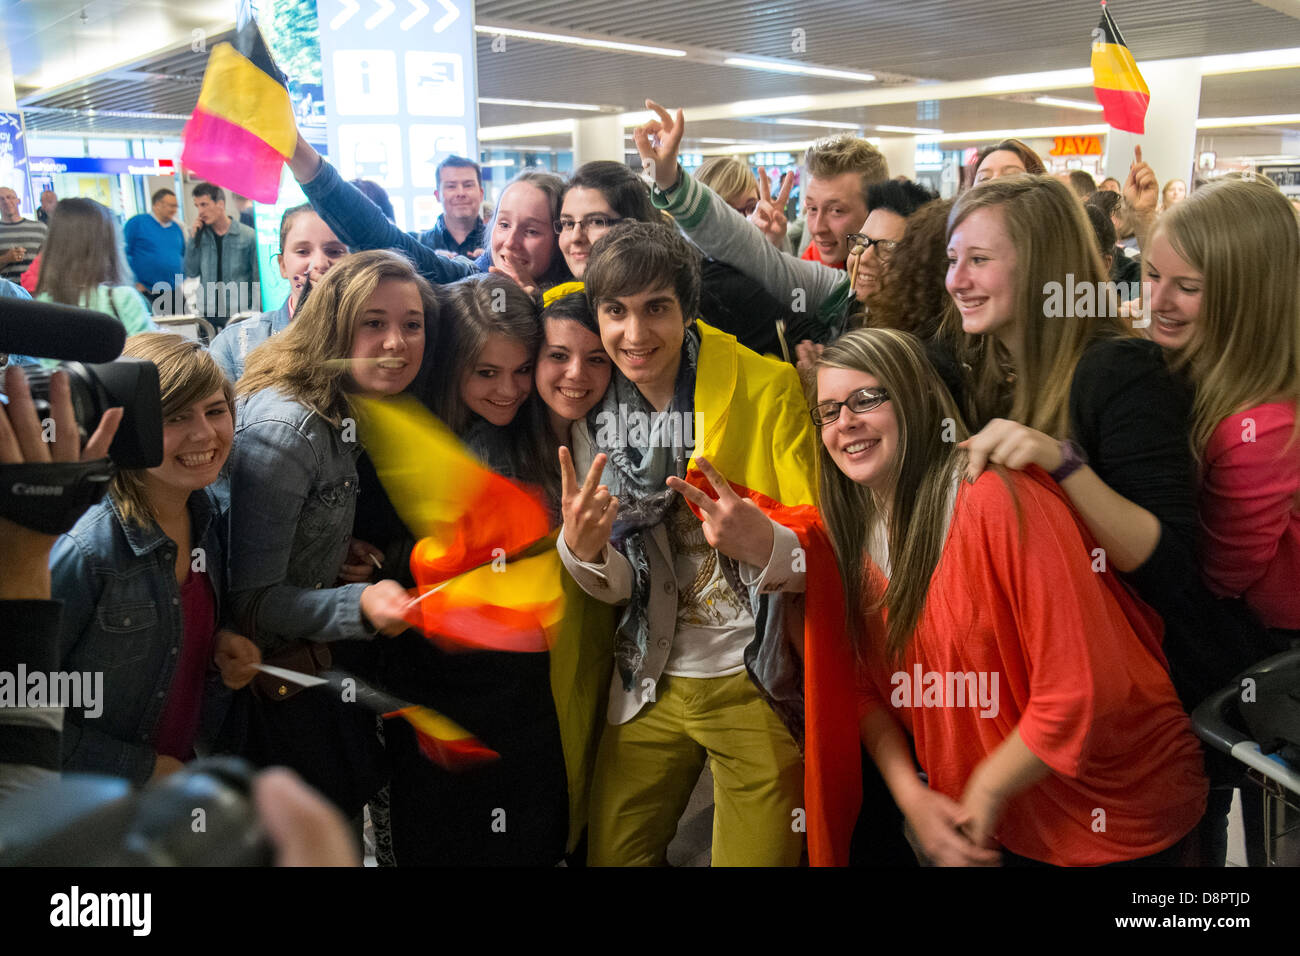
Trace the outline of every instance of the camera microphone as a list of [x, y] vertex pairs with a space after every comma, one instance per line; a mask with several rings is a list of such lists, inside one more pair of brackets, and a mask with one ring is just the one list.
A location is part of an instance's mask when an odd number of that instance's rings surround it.
[[109, 363], [121, 355], [127, 332], [121, 322], [103, 313], [78, 307], [6, 297], [0, 299], [0, 353], [91, 363]]

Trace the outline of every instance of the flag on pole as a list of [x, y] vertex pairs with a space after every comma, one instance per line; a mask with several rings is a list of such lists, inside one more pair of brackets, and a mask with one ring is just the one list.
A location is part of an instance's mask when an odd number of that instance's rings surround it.
[[[569, 797], [569, 850], [576, 848], [587, 823], [587, 800], [613, 665], [613, 608], [585, 594], [562, 568], [548, 516], [535, 495], [492, 472], [476, 459], [435, 416], [413, 399], [401, 397], [378, 401], [358, 398], [362, 439], [385, 490], [406, 526], [419, 538], [409, 563], [418, 587], [406, 621], [444, 650], [488, 650], [550, 653], [550, 680], [565, 760]], [[459, 764], [477, 759], [476, 743], [434, 725], [397, 710], [423, 734], [420, 748], [436, 762]]]
[[1094, 75], [1094, 91], [1096, 98], [1103, 108], [1105, 120], [1112, 128], [1143, 135], [1145, 117], [1150, 101], [1149, 90], [1137, 67], [1133, 57], [1103, 0], [1101, 21], [1094, 32], [1091, 64]]
[[400, 717], [406, 720], [415, 731], [417, 743], [421, 751], [429, 760], [449, 770], [461, 770], [477, 764], [497, 759], [499, 755], [484, 745], [474, 736], [444, 716], [426, 707], [412, 705], [381, 715], [386, 718]]
[[182, 166], [208, 181], [266, 204], [277, 201], [283, 163], [293, 155], [298, 135], [285, 76], [276, 68], [255, 21], [250, 18], [237, 29], [234, 45], [224, 42], [212, 48], [197, 104], [183, 132]]
[[564, 610], [562, 570], [546, 511], [535, 495], [490, 470], [473, 456], [447, 427], [415, 400], [406, 396], [381, 401], [357, 399], [362, 438], [383, 486], [404, 524], [419, 538], [409, 561], [418, 592], [407, 613], [407, 622], [447, 650], [469, 649], [527, 652], [547, 651]]

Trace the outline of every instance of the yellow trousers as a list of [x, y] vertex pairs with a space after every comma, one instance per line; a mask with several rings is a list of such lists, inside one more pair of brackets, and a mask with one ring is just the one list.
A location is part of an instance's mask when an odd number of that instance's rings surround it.
[[661, 676], [656, 692], [658, 698], [627, 724], [605, 726], [597, 757], [590, 800], [589, 863], [593, 866], [666, 866], [666, 850], [707, 758], [714, 778], [714, 815], [712, 857], [713, 866], [794, 866], [800, 863], [804, 845], [803, 760], [789, 732], [761, 697], [745, 671], [714, 679]]

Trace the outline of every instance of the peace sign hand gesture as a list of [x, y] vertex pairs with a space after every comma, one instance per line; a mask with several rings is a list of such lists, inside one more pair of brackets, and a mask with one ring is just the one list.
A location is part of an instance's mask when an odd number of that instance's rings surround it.
[[561, 446], [559, 452], [562, 482], [562, 499], [563, 535], [570, 552], [583, 563], [598, 561], [604, 553], [619, 506], [618, 498], [611, 495], [607, 486], [598, 483], [607, 458], [604, 454], [597, 455], [583, 484], [579, 487], [572, 457], [567, 447]]
[[661, 190], [667, 192], [675, 186], [678, 180], [678, 152], [684, 131], [684, 120], [681, 108], [677, 110], [675, 118], [670, 116], [666, 108], [647, 98], [645, 105], [657, 114], [658, 118], [634, 129], [633, 137], [641, 158], [644, 173], [653, 179]]
[[788, 224], [784, 210], [788, 201], [794, 180], [793, 170], [784, 174], [779, 192], [774, 199], [771, 193], [768, 177], [764, 172], [755, 173], [755, 181], [758, 189], [759, 201], [749, 220], [762, 231], [769, 242], [780, 250], [786, 235]]
[[771, 559], [775, 538], [772, 522], [753, 501], [738, 496], [722, 475], [703, 457], [696, 457], [696, 465], [709, 481], [719, 496], [715, 499], [677, 477], [668, 477], [667, 484], [703, 512], [702, 529], [709, 545], [727, 556], [758, 568], [765, 568]]

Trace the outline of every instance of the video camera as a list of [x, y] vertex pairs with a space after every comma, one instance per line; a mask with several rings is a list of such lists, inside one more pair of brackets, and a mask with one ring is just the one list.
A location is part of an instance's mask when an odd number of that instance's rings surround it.
[[[125, 342], [125, 328], [114, 318], [92, 310], [7, 297], [0, 299], [0, 356], [19, 355], [59, 361], [68, 378], [79, 435], [83, 444], [94, 433], [107, 409], [120, 406], [125, 414], [106, 459], [97, 462], [0, 465], [0, 517], [50, 535], [67, 531], [85, 509], [100, 499], [117, 468], [146, 468], [160, 465], [163, 455], [160, 389], [157, 368], [149, 361], [119, 358]], [[50, 419], [50, 369], [27, 369], [32, 397], [41, 422]], [[0, 403], [10, 404], [0, 380]]]
[[183, 769], [136, 791], [127, 781], [109, 777], [70, 774], [49, 786], [17, 794], [0, 804], [0, 866], [270, 866], [274, 853], [259, 822], [251, 795], [253, 769], [246, 762], [234, 757], [214, 757], [193, 761]]

